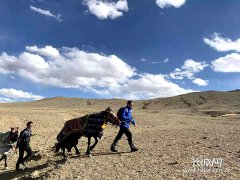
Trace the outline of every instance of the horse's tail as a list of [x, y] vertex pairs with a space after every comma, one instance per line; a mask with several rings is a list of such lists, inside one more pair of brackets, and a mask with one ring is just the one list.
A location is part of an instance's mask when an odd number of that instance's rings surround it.
[[62, 129], [59, 134], [58, 133], [56, 140], [57, 138], [58, 143], [61, 139], [62, 133], [63, 133], [63, 129]]
[[55, 152], [59, 152], [59, 151], [61, 147], [60, 143], [55, 143]]

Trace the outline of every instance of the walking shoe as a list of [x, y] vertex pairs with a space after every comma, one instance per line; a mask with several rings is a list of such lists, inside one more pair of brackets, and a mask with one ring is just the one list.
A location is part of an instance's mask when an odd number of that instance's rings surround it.
[[112, 145], [110, 149], [112, 152], [118, 152], [113, 145]]
[[131, 152], [135, 152], [138, 151], [138, 148], [135, 148], [135, 147], [131, 149]]
[[21, 164], [25, 167], [27, 166], [22, 162]]

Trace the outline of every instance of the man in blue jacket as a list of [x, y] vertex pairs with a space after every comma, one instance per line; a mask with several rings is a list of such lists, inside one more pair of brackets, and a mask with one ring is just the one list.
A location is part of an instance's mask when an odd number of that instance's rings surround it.
[[135, 126], [136, 126], [136, 122], [135, 121], [132, 117], [132, 115], [133, 101], [129, 101], [128, 100], [127, 105], [121, 112], [120, 117], [121, 122], [120, 127], [120, 129], [112, 145], [111, 146], [110, 150], [113, 152], [117, 152], [117, 150], [115, 148], [118, 142], [121, 138], [124, 133], [127, 136], [129, 145], [130, 145], [131, 151], [132, 152], [134, 152], [138, 150], [139, 149], [135, 147], [132, 141], [132, 134], [130, 130], [129, 131], [130, 123], [131, 123]]

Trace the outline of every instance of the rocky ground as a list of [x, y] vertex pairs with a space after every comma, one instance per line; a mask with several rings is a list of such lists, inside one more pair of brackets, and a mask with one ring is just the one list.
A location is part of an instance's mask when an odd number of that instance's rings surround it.
[[[63, 159], [60, 154], [56, 154], [52, 148], [56, 141], [56, 137], [66, 120], [89, 113], [104, 110], [107, 105], [111, 105], [115, 113], [118, 108], [124, 105], [125, 101], [117, 100], [83, 100], [59, 98], [45, 100], [29, 103], [0, 104], [0, 131], [7, 131], [10, 126], [19, 126], [22, 130], [28, 120], [34, 121], [33, 134], [31, 141], [32, 150], [37, 151], [37, 157], [27, 164], [28, 169], [17, 174], [14, 170], [17, 159], [17, 154], [11, 154], [8, 158], [8, 169], [4, 169], [4, 163], [0, 162], [0, 180], [15, 179], [95, 179], [164, 179], [231, 179], [238, 180], [240, 176], [240, 116], [237, 105], [228, 106], [221, 106], [221, 111], [210, 103], [212, 108], [203, 103], [204, 106], [209, 108], [189, 107], [189, 99], [184, 96], [180, 98], [184, 107], [180, 107], [170, 106], [170, 101], [158, 104], [160, 100], [148, 101], [141, 101], [137, 102], [134, 110], [134, 117], [137, 122], [137, 127], [131, 127], [135, 144], [139, 148], [138, 152], [131, 153], [126, 138], [124, 135], [117, 148], [120, 153], [113, 153], [109, 150], [110, 146], [119, 129], [109, 125], [105, 130], [103, 139], [98, 144], [90, 157], [85, 156], [86, 147], [87, 147], [86, 139], [82, 138], [78, 146], [81, 152], [81, 156], [75, 156], [73, 150], [72, 155], [68, 154], [67, 160]], [[204, 164], [200, 165], [199, 160], [206, 160]], [[206, 164], [211, 161], [214, 164]], [[195, 106], [190, 102], [191, 106]], [[195, 164], [192, 160], [196, 160]]]

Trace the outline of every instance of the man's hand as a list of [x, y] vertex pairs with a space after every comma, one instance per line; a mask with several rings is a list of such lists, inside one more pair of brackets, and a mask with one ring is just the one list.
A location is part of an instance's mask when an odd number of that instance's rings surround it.
[[17, 149], [18, 147], [17, 146], [13, 146], [12, 149], [15, 153], [16, 155], [17, 153]]

